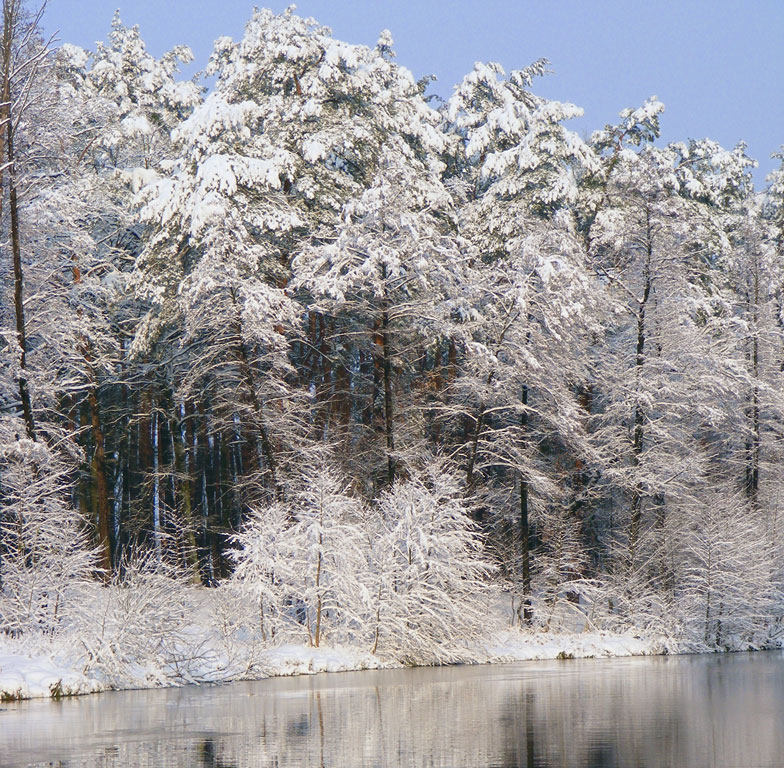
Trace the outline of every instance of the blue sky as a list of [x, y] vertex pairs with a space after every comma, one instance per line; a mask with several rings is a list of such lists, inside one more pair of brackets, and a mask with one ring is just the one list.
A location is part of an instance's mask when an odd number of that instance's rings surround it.
[[[585, 116], [570, 126], [586, 134], [612, 120], [623, 107], [640, 105], [648, 96], [656, 95], [667, 105], [662, 122], [664, 141], [708, 136], [729, 147], [745, 139], [751, 155], [761, 163], [755, 177], [758, 188], [776, 163], [768, 157], [784, 143], [784, 0], [676, 0], [592, 0], [487, 0], [483, 2], [458, 0], [300, 0], [296, 11], [331, 27], [340, 40], [373, 45], [382, 29], [391, 29], [399, 62], [419, 76], [434, 73], [439, 80], [431, 90], [445, 97], [477, 60], [498, 60], [507, 70], [521, 67], [542, 56], [550, 59], [554, 73], [538, 82], [533, 89], [542, 95], [575, 103], [584, 108]], [[43, 24], [48, 32], [59, 31], [59, 40], [92, 48], [95, 41], [107, 38], [113, 12], [118, 6], [125, 24], [138, 24], [149, 50], [157, 55], [181, 42], [191, 46], [197, 59], [194, 71], [205, 64], [215, 38], [224, 34], [238, 39], [255, 2], [243, 0], [50, 0]], [[256, 0], [256, 4], [281, 11], [290, 3]]]

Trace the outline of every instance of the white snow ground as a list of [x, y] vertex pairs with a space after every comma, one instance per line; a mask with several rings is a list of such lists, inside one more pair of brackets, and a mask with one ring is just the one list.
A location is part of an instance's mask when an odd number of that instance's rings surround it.
[[[30, 698], [85, 694], [119, 687], [134, 688], [155, 687], [162, 684], [141, 671], [138, 678], [122, 686], [83, 674], [78, 667], [78, 649], [53, 641], [48, 649], [42, 648], [34, 655], [30, 655], [18, 640], [0, 638], [0, 698]], [[539, 632], [508, 629], [493, 636], [486, 647], [486, 662], [497, 662], [541, 659], [625, 656], [652, 654], [659, 650], [654, 643], [631, 636], [596, 632], [568, 633]], [[264, 677], [346, 671], [395, 666], [400, 664], [381, 659], [361, 649], [343, 646], [318, 648], [288, 644], [265, 651], [254, 666], [257, 672], [242, 677]], [[206, 669], [204, 679], [218, 679], [218, 670], [212, 674]]]

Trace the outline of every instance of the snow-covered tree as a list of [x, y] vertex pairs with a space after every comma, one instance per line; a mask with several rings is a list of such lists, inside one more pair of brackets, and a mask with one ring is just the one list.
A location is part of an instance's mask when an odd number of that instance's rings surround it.
[[25, 188], [24, 159], [28, 148], [35, 145], [35, 137], [30, 135], [31, 111], [42, 107], [41, 72], [45, 67], [51, 51], [39, 32], [40, 14], [30, 15], [22, 0], [2, 0], [2, 44], [0, 70], [0, 177], [4, 218], [2, 235], [3, 249], [9, 256], [8, 293], [12, 293], [12, 299], [4, 304], [14, 309], [12, 315], [3, 318], [4, 354], [16, 380], [20, 406], [28, 438], [36, 440], [36, 420], [30, 387], [28, 327], [29, 321], [24, 299], [29, 290], [25, 273], [30, 261], [22, 251], [23, 232], [20, 211], [20, 200]]
[[75, 66], [74, 74], [92, 101], [92, 142], [85, 152], [97, 167], [125, 170], [141, 169], [158, 169], [170, 156], [170, 132], [187, 117], [201, 100], [200, 88], [195, 82], [176, 79], [180, 66], [193, 60], [193, 55], [187, 46], [179, 45], [156, 60], [147, 50], [138, 26], [125, 27], [117, 11], [112, 20], [108, 43], [98, 43], [94, 52], [90, 53], [69, 45], [63, 46], [62, 52]]
[[497, 253], [509, 237], [514, 237], [520, 228], [514, 213], [548, 215], [577, 200], [577, 172], [583, 167], [594, 169], [597, 162], [591, 149], [579, 136], [562, 125], [564, 121], [582, 115], [582, 110], [573, 105], [545, 99], [533, 93], [530, 88], [535, 78], [546, 73], [549, 61], [542, 59], [521, 70], [513, 70], [507, 77], [498, 63], [478, 63], [456, 88], [444, 109], [449, 131], [459, 139], [459, 151], [449, 164], [450, 175], [467, 185], [471, 199], [477, 202], [467, 214], [474, 228], [485, 234], [478, 246], [488, 255]]
[[665, 494], [696, 480], [689, 459], [691, 434], [676, 410], [694, 407], [687, 388], [703, 386], [713, 370], [708, 340], [694, 319], [700, 310], [712, 313], [711, 302], [701, 283], [704, 261], [689, 248], [701, 223], [695, 210], [679, 196], [672, 151], [645, 146], [637, 153], [624, 145], [652, 138], [645, 127], [657, 117], [657, 102], [649, 102], [643, 109], [622, 113], [623, 123], [594, 135], [597, 151], [604, 151], [600, 200], [596, 196], [596, 178], [589, 179], [589, 212], [584, 233], [595, 272], [608, 284], [618, 304], [607, 347], [602, 348], [600, 396], [597, 437], [606, 450], [610, 464], [605, 479], [612, 477], [626, 489], [629, 514], [626, 531], [630, 569], [634, 570], [645, 506], [661, 509]]
[[24, 421], [20, 418], [2, 415], [0, 419], [0, 631], [17, 635], [28, 633], [55, 634], [73, 613], [80, 590], [90, 578], [96, 565], [95, 553], [89, 544], [83, 520], [70, 503], [70, 478], [75, 457], [62, 453], [69, 448], [67, 436], [49, 432], [42, 424], [39, 439], [34, 441], [26, 435]]
[[[77, 496], [96, 528], [103, 570], [110, 571], [118, 537], [122, 498], [118, 483], [128, 482], [127, 468], [112, 466], [111, 452], [128, 439], [127, 432], [112, 433], [108, 422], [131, 421], [127, 411], [117, 414], [109, 396], [118, 394], [126, 326], [133, 324], [136, 310], [124, 289], [129, 262], [135, 254], [138, 231], [130, 200], [129, 165], [157, 166], [166, 158], [169, 128], [200, 99], [197, 86], [174, 80], [178, 60], [187, 61], [187, 51], [179, 49], [157, 61], [146, 52], [137, 28], [128, 29], [115, 17], [109, 46], [99, 45], [95, 55], [66, 44], [49, 63], [39, 88], [44, 95], [32, 121], [35, 126], [22, 167], [30, 179], [22, 202], [25, 215], [37, 225], [26, 230], [26, 244], [33, 258], [29, 272], [36, 289], [29, 305], [29, 332], [36, 353], [30, 358], [37, 371], [40, 406], [62, 414], [82, 427], [79, 438], [87, 458]], [[45, 382], [54, 380], [60, 385], [47, 393]]]
[[[9, 410], [21, 407], [28, 437], [57, 434], [57, 451], [76, 456], [73, 425], [64, 418], [70, 399], [85, 383], [77, 371], [94, 365], [94, 354], [88, 361], [82, 351], [89, 334], [98, 337], [105, 333], [105, 326], [93, 324], [102, 287], [92, 280], [92, 291], [81, 284], [82, 267], [75, 255], [83, 251], [89, 254], [92, 243], [80, 224], [83, 212], [71, 171], [78, 164], [74, 125], [81, 118], [69, 91], [61, 89], [53, 53], [39, 32], [40, 14], [27, 14], [21, 2], [4, 3], [3, 33], [4, 91], [4, 150], [9, 162], [3, 166], [8, 175], [3, 242], [13, 268], [13, 280], [3, 287], [13, 290], [13, 300], [4, 305], [14, 308], [13, 332], [4, 322], [2, 357], [19, 384], [19, 397]], [[110, 568], [108, 514], [96, 514], [94, 520], [101, 547], [101, 566]]]
[[[580, 352], [600, 328], [596, 313], [603, 295], [585, 270], [579, 241], [568, 217], [560, 214], [545, 226], [535, 222], [519, 237], [510, 256], [480, 268], [482, 298], [477, 308], [479, 317], [466, 344], [461, 374], [454, 383], [448, 412], [462, 417], [469, 426], [463, 451], [467, 486], [481, 494], [486, 512], [500, 517], [516, 534], [517, 542], [509, 559], [507, 575], [520, 579], [521, 590], [527, 600], [531, 595], [530, 547], [535, 535], [542, 542], [550, 538], [547, 529], [574, 530], [572, 556], [575, 562], [585, 561], [579, 532], [584, 523], [578, 508], [583, 490], [580, 476], [592, 453], [584, 434], [587, 412], [581, 400], [590, 389], [591, 373], [587, 356]], [[520, 563], [520, 573], [516, 573], [515, 561]]]
[[[519, 558], [508, 557], [508, 574], [513, 576], [515, 559], [521, 564], [519, 577], [526, 602], [532, 594], [530, 551], [533, 529], [581, 527], [569, 490], [577, 465], [585, 463], [587, 446], [582, 438], [585, 414], [578, 396], [589, 387], [589, 373], [578, 351], [597, 329], [596, 311], [598, 291], [586, 267], [581, 242], [566, 210], [577, 200], [579, 175], [599, 167], [592, 149], [561, 123], [581, 113], [577, 107], [541, 98], [529, 91], [534, 78], [545, 73], [547, 62], [542, 60], [505, 78], [499, 64], [477, 65], [456, 89], [445, 110], [449, 132], [459, 138], [458, 152], [450, 159], [447, 181], [460, 203], [460, 233], [469, 240], [481, 258], [474, 265], [477, 283], [476, 318], [464, 340], [462, 373], [455, 382], [448, 409], [453, 415], [452, 432], [461, 421], [467, 424], [464, 449], [467, 486], [484, 490], [484, 506], [504, 523], [500, 529], [517, 529]], [[565, 516], [562, 521], [545, 520], [552, 513]]]
[[[388, 152], [374, 182], [359, 199], [346, 204], [342, 221], [333, 236], [320, 245], [307, 247], [293, 262], [294, 286], [307, 290], [312, 302], [307, 310], [328, 318], [333, 331], [328, 341], [341, 369], [347, 371], [357, 429], [349, 430], [347, 444], [352, 446], [365, 474], [369, 470], [391, 484], [408, 454], [422, 447], [424, 425], [416, 412], [419, 405], [411, 390], [417, 371], [427, 366], [427, 357], [469, 311], [467, 269], [468, 245], [454, 234], [452, 199], [438, 179], [417, 158]], [[384, 435], [384, 447], [372, 444], [377, 431]]]

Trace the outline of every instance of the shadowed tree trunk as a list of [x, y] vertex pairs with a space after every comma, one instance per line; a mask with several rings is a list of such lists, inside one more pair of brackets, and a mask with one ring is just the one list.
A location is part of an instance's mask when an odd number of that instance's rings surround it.
[[392, 370], [389, 334], [389, 322], [388, 299], [386, 284], [387, 276], [385, 265], [381, 274], [384, 281], [384, 293], [382, 301], [380, 321], [380, 336], [382, 348], [382, 363], [384, 398], [384, 425], [386, 441], [388, 482], [391, 486], [395, 479], [396, 467], [394, 432], [392, 385]]
[[[648, 228], [646, 240], [646, 258], [643, 273], [643, 293], [637, 308], [637, 334], [635, 364], [636, 374], [639, 382], [645, 361], [646, 326], [645, 321], [647, 304], [650, 297], [652, 285], [651, 267], [653, 243], [650, 228], [650, 220], [648, 220]], [[643, 488], [636, 479], [632, 491], [632, 509], [629, 533], [629, 548], [630, 570], [634, 569], [636, 553], [642, 521], [643, 501]], [[644, 443], [646, 414], [643, 406], [638, 399], [634, 411], [634, 425], [631, 461], [634, 468], [639, 466]]]
[[[520, 478], [519, 500], [520, 504], [520, 527], [522, 563], [522, 588], [523, 598], [521, 606], [522, 613], [520, 617], [525, 624], [530, 624], [532, 618], [531, 599], [530, 552], [529, 505], [528, 493], [530, 484], [521, 471]], [[523, 441], [525, 441], [529, 417], [527, 409], [528, 401], [528, 385], [522, 385], [521, 401], [523, 408], [521, 416], [521, 428]]]
[[20, 226], [18, 208], [17, 181], [18, 176], [14, 148], [14, 121], [16, 116], [12, 114], [12, 92], [11, 83], [14, 67], [13, 52], [15, 30], [19, 22], [21, 0], [3, 0], [2, 72], [2, 90], [0, 108], [0, 118], [5, 145], [0, 153], [0, 188], [2, 184], [2, 169], [8, 169], [8, 199], [11, 233], [11, 246], [14, 280], [14, 305], [17, 341], [19, 348], [19, 364], [18, 387], [23, 416], [28, 437], [35, 441], [36, 431], [27, 372], [27, 347], [24, 305], [24, 281], [22, 264]]

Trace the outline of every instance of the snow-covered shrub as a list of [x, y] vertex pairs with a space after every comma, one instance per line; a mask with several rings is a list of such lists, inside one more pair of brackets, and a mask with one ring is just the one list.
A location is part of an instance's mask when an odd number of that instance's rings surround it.
[[684, 540], [685, 555], [679, 580], [682, 585], [682, 596], [678, 603], [678, 612], [684, 628], [684, 639], [693, 649], [698, 647], [742, 649], [764, 647], [770, 639], [770, 628], [781, 614], [781, 587], [775, 563], [773, 543], [759, 512], [752, 509], [739, 494], [721, 496], [717, 493], [705, 494], [705, 502], [693, 516], [690, 525], [682, 527], [689, 533]]
[[297, 545], [293, 535], [293, 522], [290, 517], [288, 507], [281, 503], [276, 503], [253, 511], [236, 539], [238, 547], [233, 553], [236, 566], [230, 582], [221, 588], [241, 598], [237, 611], [238, 625], [244, 624], [257, 633], [263, 642], [274, 642], [290, 625], [290, 615], [286, 608], [286, 594], [295, 578], [294, 558]]
[[89, 579], [95, 564], [95, 558], [79, 515], [68, 503], [70, 463], [43, 440], [34, 441], [24, 436], [24, 426], [20, 419], [0, 416], [0, 631], [15, 634], [38, 632], [54, 635], [70, 610], [76, 594]]
[[243, 592], [255, 607], [258, 631], [265, 641], [273, 641], [288, 637], [306, 639], [310, 645], [318, 647], [326, 635], [332, 640], [345, 640], [357, 626], [358, 608], [363, 599], [360, 571], [364, 561], [360, 547], [363, 539], [358, 523], [362, 515], [361, 503], [348, 495], [332, 472], [325, 469], [312, 478], [309, 486], [295, 494], [291, 502], [272, 504], [253, 513], [236, 539], [234, 585]]
[[444, 462], [438, 461], [395, 484], [380, 497], [369, 522], [367, 555], [369, 559], [368, 590], [372, 601], [368, 624], [372, 637], [372, 648], [413, 663], [435, 663], [471, 659], [476, 655], [476, 644], [489, 628], [490, 614], [487, 604], [488, 578], [495, 568], [484, 556], [482, 539], [468, 514], [468, 508], [460, 483]]
[[118, 569], [107, 586], [94, 583], [82, 591], [78, 616], [74, 616], [69, 629], [84, 651], [83, 664], [85, 673], [96, 675], [117, 687], [198, 681], [206, 652], [204, 645], [205, 638], [196, 615], [199, 605], [190, 576], [156, 559], [153, 553], [143, 553], [131, 557]]
[[[244, 606], [236, 612], [269, 645], [303, 638], [316, 647], [323, 641], [368, 643], [370, 650], [411, 662], [435, 663], [475, 658], [477, 641], [488, 630], [487, 578], [495, 568], [484, 556], [482, 539], [470, 518], [460, 483], [443, 461], [398, 482], [370, 506], [348, 495], [332, 471], [322, 471], [288, 503], [276, 503], [255, 512], [236, 539], [235, 572], [227, 589], [245, 597]], [[240, 621], [231, 631], [241, 635]]]
[[[262, 634], [259, 627], [258, 603], [249, 598], [243, 585], [232, 579], [219, 583], [214, 589], [199, 589], [198, 593], [203, 605], [203, 622], [209, 633], [210, 679], [219, 681], [265, 677], [264, 653], [270, 646], [269, 634]], [[265, 629], [272, 629], [268, 616]]]
[[533, 601], [534, 605], [533, 616], [535, 621], [548, 629], [574, 629], [585, 621], [580, 606], [581, 594], [590, 588], [584, 583], [583, 575], [587, 569], [588, 559], [580, 528], [580, 521], [561, 504], [548, 505], [539, 515], [539, 526], [541, 545], [532, 562], [534, 590]]

